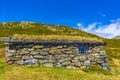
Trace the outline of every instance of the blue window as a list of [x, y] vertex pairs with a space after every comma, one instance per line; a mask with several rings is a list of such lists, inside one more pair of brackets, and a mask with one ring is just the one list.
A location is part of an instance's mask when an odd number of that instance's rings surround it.
[[87, 47], [83, 46], [78, 46], [79, 54], [84, 55], [88, 54], [87, 53]]

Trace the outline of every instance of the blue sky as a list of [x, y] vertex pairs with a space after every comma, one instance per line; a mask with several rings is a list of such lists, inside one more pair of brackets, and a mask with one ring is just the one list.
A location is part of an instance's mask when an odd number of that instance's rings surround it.
[[0, 0], [0, 22], [4, 22], [21, 21], [28, 21], [39, 22], [49, 24], [56, 24], [67, 25], [75, 28], [84, 30], [84, 31], [96, 34], [103, 37], [110, 38], [117, 35], [120, 35], [120, 0]]

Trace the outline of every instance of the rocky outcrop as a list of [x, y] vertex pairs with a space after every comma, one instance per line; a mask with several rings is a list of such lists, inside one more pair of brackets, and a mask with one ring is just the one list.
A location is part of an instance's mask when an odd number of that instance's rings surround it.
[[88, 54], [83, 54], [79, 53], [79, 49], [75, 46], [69, 45], [71, 46], [65, 45], [51, 45], [53, 46], [49, 45], [45, 46], [46, 45], [29, 44], [23, 45], [24, 44], [20, 44], [18, 45], [14, 45], [13, 44], [14, 48], [7, 48], [5, 49], [6, 53], [6, 63], [10, 65], [36, 65], [34, 66], [41, 65], [48, 66], [53, 67], [51, 66], [58, 67], [75, 68], [85, 68], [89, 67], [93, 65], [97, 65], [102, 68], [109, 71], [110, 70], [108, 64], [108, 59], [105, 51], [103, 50], [102, 50], [101, 46], [88, 46], [87, 53]]

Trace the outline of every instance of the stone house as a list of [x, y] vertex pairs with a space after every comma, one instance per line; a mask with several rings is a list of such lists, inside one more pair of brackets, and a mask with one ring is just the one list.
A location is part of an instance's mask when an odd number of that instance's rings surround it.
[[108, 65], [108, 59], [105, 50], [102, 49], [102, 46], [107, 45], [103, 42], [97, 42], [79, 41], [51, 41], [37, 40], [33, 41], [17, 40], [10, 40], [6, 42], [5, 55], [6, 59], [6, 63], [10, 65], [36, 65], [34, 66], [41, 65], [48, 66], [53, 67], [51, 66], [58, 67], [75, 68], [87, 68], [93, 65], [97, 65], [102, 68], [108, 71], [110, 70], [109, 66]]

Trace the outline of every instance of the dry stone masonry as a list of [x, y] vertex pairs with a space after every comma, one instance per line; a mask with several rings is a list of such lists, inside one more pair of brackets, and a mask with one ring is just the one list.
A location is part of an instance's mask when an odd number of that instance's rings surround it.
[[58, 67], [75, 68], [85, 68], [89, 67], [93, 65], [97, 65], [102, 68], [109, 71], [110, 70], [108, 64], [108, 59], [106, 53], [102, 48], [102, 47], [104, 44], [105, 43], [101, 43], [95, 42], [97, 43], [91, 42], [72, 42], [66, 41], [68, 42], [63, 41], [59, 42], [41, 41], [30, 41], [32, 42], [26, 41], [9, 41], [11, 42], [7, 42], [7, 45], [5, 49], [6, 55], [6, 63], [10, 65], [36, 65], [34, 66], [41, 65], [48, 66], [53, 67], [51, 66]]

